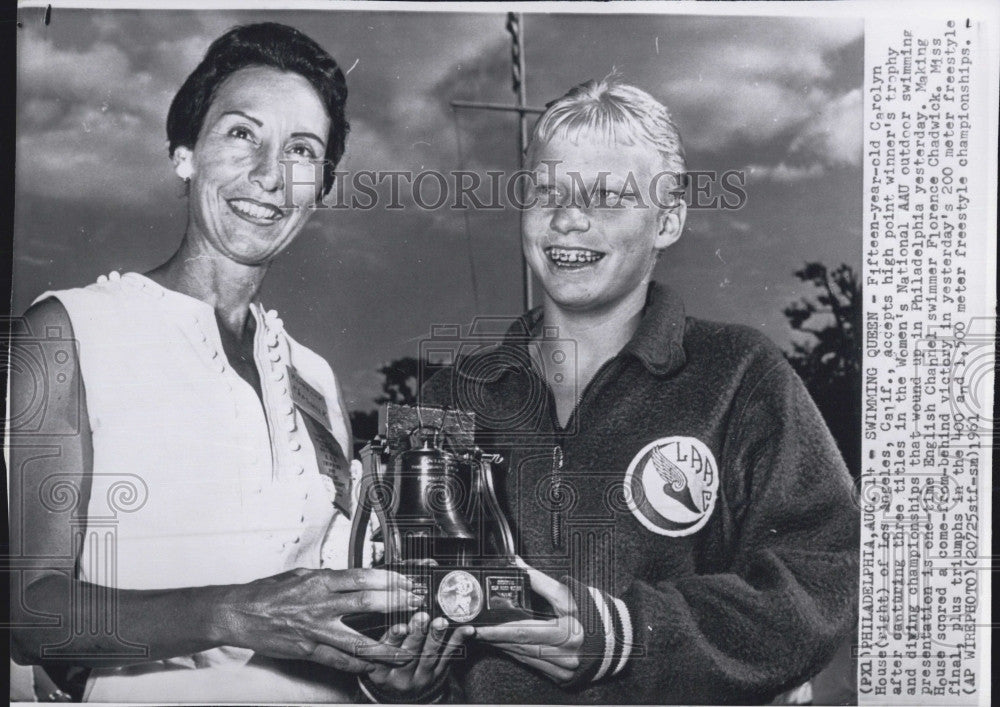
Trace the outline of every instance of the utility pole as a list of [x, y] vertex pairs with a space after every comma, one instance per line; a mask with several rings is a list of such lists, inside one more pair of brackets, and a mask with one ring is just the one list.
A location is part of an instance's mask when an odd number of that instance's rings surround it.
[[[512, 78], [513, 90], [517, 99], [515, 105], [461, 101], [451, 101], [452, 108], [460, 108], [512, 112], [517, 112], [519, 116], [518, 151], [520, 170], [525, 168], [524, 155], [528, 142], [528, 114], [543, 114], [544, 108], [528, 107], [526, 101], [525, 68], [522, 27], [523, 17], [522, 13], [507, 13], [506, 29], [511, 35]], [[529, 310], [534, 304], [532, 279], [530, 270], [522, 252], [521, 257], [523, 285], [523, 303], [525, 311]]]

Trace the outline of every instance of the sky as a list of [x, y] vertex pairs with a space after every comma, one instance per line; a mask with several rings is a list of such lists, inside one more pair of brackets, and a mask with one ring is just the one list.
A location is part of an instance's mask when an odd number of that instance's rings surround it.
[[[187, 203], [166, 152], [165, 117], [172, 97], [213, 39], [235, 24], [269, 20], [296, 26], [325, 47], [348, 72], [350, 133], [342, 170], [514, 170], [518, 165], [516, 118], [511, 114], [451, 108], [451, 100], [512, 103], [510, 44], [503, 13], [408, 12], [363, 10], [274, 12], [54, 10], [46, 27], [41, 8], [21, 8], [18, 38], [17, 141], [13, 310], [20, 313], [46, 289], [82, 286], [113, 270], [144, 272], [166, 260], [178, 246], [186, 223]], [[748, 201], [740, 210], [691, 209], [684, 234], [661, 258], [654, 276], [682, 294], [688, 315], [755, 326], [786, 350], [795, 337], [781, 311], [790, 303], [814, 292], [792, 275], [808, 260], [860, 268], [863, 32], [861, 21], [826, 18], [529, 14], [523, 20], [527, 104], [540, 107], [580, 82], [616, 71], [667, 104], [680, 129], [690, 170], [743, 170]], [[518, 213], [512, 209], [485, 211], [416, 208], [404, 191], [403, 209], [331, 209], [316, 214], [268, 274], [260, 300], [280, 312], [289, 333], [330, 360], [352, 410], [372, 410], [382, 380], [376, 369], [394, 358], [417, 355], [433, 324], [468, 325], [476, 315], [513, 316], [522, 310]]]

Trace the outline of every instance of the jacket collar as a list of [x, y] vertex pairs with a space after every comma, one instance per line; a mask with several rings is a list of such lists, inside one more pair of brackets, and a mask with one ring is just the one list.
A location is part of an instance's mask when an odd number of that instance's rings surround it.
[[641, 321], [633, 337], [622, 350], [631, 354], [640, 360], [649, 372], [655, 375], [664, 376], [674, 373], [686, 363], [683, 341], [686, 317], [682, 299], [671, 289], [654, 281], [649, 284], [646, 304]]
[[[632, 338], [622, 349], [622, 353], [635, 356], [652, 375], [667, 376], [679, 370], [686, 362], [683, 341], [685, 325], [685, 312], [682, 300], [672, 289], [652, 281], [648, 287], [646, 303], [638, 328]], [[531, 367], [528, 345], [542, 320], [542, 307], [536, 307], [515, 320], [508, 329], [502, 342], [490, 352], [481, 354], [493, 358], [491, 365], [458, 366], [458, 374], [483, 382], [495, 382], [508, 371]]]

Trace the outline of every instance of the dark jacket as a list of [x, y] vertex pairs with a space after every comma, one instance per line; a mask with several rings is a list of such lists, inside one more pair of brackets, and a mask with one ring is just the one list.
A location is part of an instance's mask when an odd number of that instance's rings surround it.
[[[463, 407], [477, 413], [478, 443], [506, 458], [496, 485], [525, 561], [572, 587], [586, 633], [581, 667], [573, 684], [565, 688], [482, 643], [470, 645], [467, 660], [455, 662], [454, 674], [468, 701], [502, 703], [749, 703], [766, 701], [817, 673], [856, 624], [859, 521], [851, 480], [834, 442], [801, 381], [772, 342], [752, 329], [685, 318], [682, 302], [668, 290], [653, 283], [640, 326], [631, 341], [593, 376], [565, 430], [557, 424], [552, 396], [527, 354], [540, 313], [536, 310], [517, 322], [498, 346], [474, 352], [432, 378], [424, 387], [422, 403]], [[566, 357], [552, 356], [544, 365], [572, 366], [573, 343], [565, 342]]]

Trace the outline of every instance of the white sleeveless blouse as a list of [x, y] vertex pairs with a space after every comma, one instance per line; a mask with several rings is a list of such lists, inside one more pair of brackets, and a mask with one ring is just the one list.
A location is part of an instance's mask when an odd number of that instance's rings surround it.
[[[295, 568], [346, 568], [350, 521], [333, 506], [334, 486], [319, 470], [316, 453], [290, 388], [293, 374], [319, 394], [328, 412], [327, 428], [350, 459], [352, 449], [334, 375], [325, 360], [287, 335], [279, 318], [256, 303], [250, 309], [256, 323], [254, 357], [262, 387], [263, 404], [250, 384], [231, 368], [223, 351], [213, 308], [202, 301], [165, 288], [140, 274], [111, 275], [88, 287], [45, 293], [35, 301], [54, 296], [68, 311], [76, 341], [93, 441], [93, 482], [86, 513], [87, 525], [77, 530], [80, 580], [125, 589], [159, 589], [248, 582]], [[262, 658], [245, 649], [223, 647], [188, 656], [92, 672], [84, 699], [96, 702], [272, 702], [335, 702], [349, 699], [354, 679], [319, 666]], [[114, 625], [99, 627], [114, 641]], [[137, 649], [123, 644], [126, 653]]]

